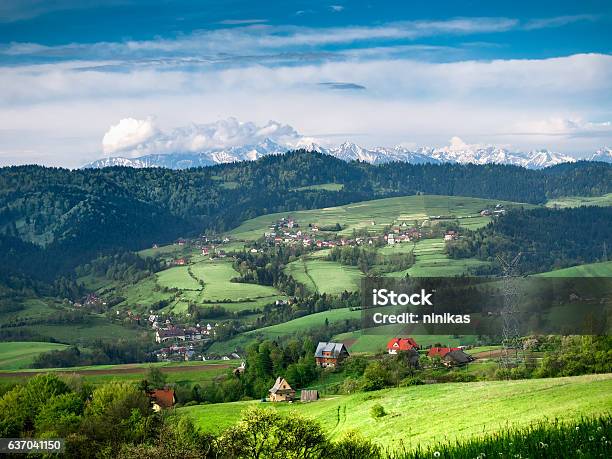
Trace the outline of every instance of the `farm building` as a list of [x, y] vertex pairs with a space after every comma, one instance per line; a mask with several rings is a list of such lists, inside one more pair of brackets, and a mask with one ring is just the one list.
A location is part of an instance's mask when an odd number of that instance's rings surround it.
[[319, 399], [319, 394], [317, 390], [309, 390], [305, 389], [301, 391], [300, 397], [300, 401], [303, 402], [315, 401]]
[[270, 401], [274, 402], [285, 401], [292, 401], [295, 396], [295, 391], [283, 377], [277, 377], [274, 386], [269, 390], [270, 396]]
[[464, 365], [474, 360], [475, 359], [471, 355], [467, 354], [461, 350], [457, 349], [458, 350], [452, 350], [445, 355], [442, 360], [446, 366], [451, 366]]
[[392, 338], [387, 344], [388, 354], [394, 355], [402, 351], [408, 351], [412, 349], [418, 350], [420, 347], [413, 338], [409, 337], [407, 338]]
[[323, 367], [333, 367], [340, 363], [345, 358], [349, 356], [348, 350], [343, 343], [325, 342], [319, 342], [315, 353], [315, 357], [317, 365]]
[[428, 354], [427, 354], [429, 358], [438, 357], [442, 359], [450, 352], [460, 350], [459, 348], [439, 347], [433, 347], [429, 349]]
[[163, 409], [172, 408], [176, 401], [173, 389], [156, 389], [150, 392], [150, 397], [153, 403], [153, 410], [157, 412], [161, 411]]

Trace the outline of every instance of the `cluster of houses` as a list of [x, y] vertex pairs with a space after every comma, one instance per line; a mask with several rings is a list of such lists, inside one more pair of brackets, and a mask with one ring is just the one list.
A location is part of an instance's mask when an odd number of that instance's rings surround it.
[[188, 342], [200, 341], [214, 336], [214, 328], [209, 324], [204, 327], [199, 324], [195, 326], [187, 327], [175, 326], [171, 324], [167, 324], [163, 327], [156, 327], [155, 341], [158, 343], [163, 343], [168, 341], [177, 342], [179, 341]]
[[503, 205], [501, 204], [497, 204], [494, 209], [491, 209], [487, 208], [480, 211], [480, 215], [483, 216], [497, 216], [505, 214], [505, 210]]
[[333, 248], [337, 246], [356, 246], [364, 244], [375, 244], [379, 238], [375, 236], [371, 237], [339, 238], [328, 234], [319, 233], [320, 229], [318, 225], [310, 225], [308, 230], [302, 229], [294, 219], [283, 217], [273, 225], [272, 224], [264, 234], [265, 241], [271, 245], [277, 245], [296, 246], [301, 245], [306, 248], [313, 248], [322, 249]]
[[384, 239], [388, 245], [391, 245], [408, 242], [413, 242], [419, 240], [422, 236], [421, 232], [415, 228], [406, 229], [405, 223], [402, 223], [403, 226], [392, 227], [392, 231], [384, 235]]
[[71, 304], [77, 309], [82, 308], [100, 309], [100, 308], [104, 309], [108, 303], [101, 298], [95, 293], [90, 293], [80, 300], [82, 301], [76, 301]]

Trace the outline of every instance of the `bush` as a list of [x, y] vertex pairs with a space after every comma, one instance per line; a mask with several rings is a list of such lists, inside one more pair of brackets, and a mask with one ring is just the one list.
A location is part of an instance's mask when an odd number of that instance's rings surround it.
[[371, 407], [370, 412], [372, 418], [377, 419], [383, 417], [387, 414], [383, 406], [377, 403]]
[[406, 387], [419, 385], [423, 385], [424, 381], [419, 377], [410, 377], [403, 379], [400, 383], [400, 387]]
[[353, 431], [349, 431], [337, 442], [333, 444], [328, 456], [334, 459], [378, 459], [382, 457], [380, 448], [369, 440], [365, 438], [357, 432]]

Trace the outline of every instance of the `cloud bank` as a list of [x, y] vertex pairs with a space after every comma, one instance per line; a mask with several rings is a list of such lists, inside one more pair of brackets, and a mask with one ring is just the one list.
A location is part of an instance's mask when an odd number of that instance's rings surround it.
[[241, 122], [234, 118], [230, 118], [206, 124], [192, 124], [167, 131], [163, 131], [156, 126], [153, 117], [141, 120], [130, 118], [125, 118], [109, 128], [102, 140], [103, 152], [108, 156], [120, 156], [137, 157], [149, 154], [186, 153], [194, 153], [203, 151], [255, 144], [266, 139], [270, 139], [281, 144], [288, 144], [298, 139], [299, 135], [291, 126], [272, 121], [259, 126], [252, 122]]

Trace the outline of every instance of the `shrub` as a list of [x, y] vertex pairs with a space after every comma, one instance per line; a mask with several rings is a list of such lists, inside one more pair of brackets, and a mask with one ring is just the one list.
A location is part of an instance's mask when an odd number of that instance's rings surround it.
[[382, 457], [380, 448], [369, 440], [365, 438], [357, 432], [353, 431], [349, 431], [337, 442], [333, 444], [329, 452], [329, 456], [333, 459], [377, 459]]
[[387, 414], [383, 406], [377, 403], [378, 404], [375, 404], [371, 407], [370, 412], [371, 416], [375, 419], [383, 417]]

